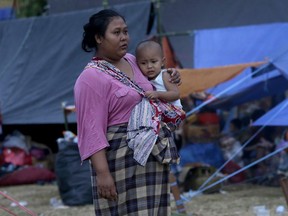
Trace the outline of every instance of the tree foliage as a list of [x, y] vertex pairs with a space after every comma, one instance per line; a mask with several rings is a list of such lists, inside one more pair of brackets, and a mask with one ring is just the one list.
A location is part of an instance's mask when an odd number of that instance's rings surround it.
[[29, 17], [36, 16], [41, 16], [46, 10], [47, 4], [47, 0], [16, 0], [16, 5], [15, 11], [16, 9], [16, 17], [19, 18]]

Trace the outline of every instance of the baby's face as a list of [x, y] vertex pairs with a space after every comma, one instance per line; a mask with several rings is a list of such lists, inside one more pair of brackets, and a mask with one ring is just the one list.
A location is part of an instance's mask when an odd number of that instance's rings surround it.
[[161, 53], [161, 50], [158, 49], [154, 47], [143, 47], [139, 52], [137, 56], [137, 63], [140, 69], [145, 76], [148, 77], [149, 80], [156, 78], [158, 74], [159, 74], [164, 63], [164, 60]]

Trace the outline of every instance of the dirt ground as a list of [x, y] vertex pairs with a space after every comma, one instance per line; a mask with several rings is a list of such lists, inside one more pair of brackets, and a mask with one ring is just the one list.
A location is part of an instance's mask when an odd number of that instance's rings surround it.
[[[243, 184], [238, 184], [236, 185], [224, 186], [221, 191], [211, 194], [202, 194], [192, 198], [193, 199], [185, 204], [189, 214], [201, 216], [253, 216], [253, 206], [264, 205], [270, 210], [270, 216], [276, 215], [275, 211], [278, 206], [283, 206], [287, 208], [286, 202], [281, 187], [267, 187], [255, 185]], [[0, 191], [19, 202], [27, 202], [26, 208], [34, 212], [39, 216], [94, 216], [93, 210], [93, 206], [89, 205], [77, 207], [55, 208], [50, 204], [51, 198], [59, 200], [59, 196], [57, 184], [48, 184], [44, 185], [28, 185], [8, 187], [4, 187], [0, 188]], [[18, 207], [11, 207], [11, 201], [1, 194], [0, 195], [0, 216], [7, 216], [13, 215], [22, 216], [30, 215]], [[175, 202], [171, 202], [173, 212], [175, 204]], [[3, 210], [3, 208], [7, 208], [11, 213]], [[284, 215], [288, 215], [288, 211], [285, 211]]]

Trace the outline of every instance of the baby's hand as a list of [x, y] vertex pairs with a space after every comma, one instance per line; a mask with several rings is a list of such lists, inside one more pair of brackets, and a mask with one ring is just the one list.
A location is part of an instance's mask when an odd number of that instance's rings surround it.
[[148, 99], [158, 99], [158, 93], [155, 91], [147, 91], [146, 90], [145, 95]]

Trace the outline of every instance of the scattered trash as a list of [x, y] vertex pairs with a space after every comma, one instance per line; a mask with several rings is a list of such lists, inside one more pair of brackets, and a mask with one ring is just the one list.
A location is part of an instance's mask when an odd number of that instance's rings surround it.
[[63, 131], [63, 137], [61, 138], [59, 138], [55, 141], [57, 141], [59, 150], [61, 150], [65, 148], [67, 144], [68, 143], [72, 143], [77, 144], [78, 142], [78, 138], [73, 132], [69, 131]]
[[257, 206], [253, 206], [253, 213], [257, 216], [270, 216], [270, 210], [265, 207], [267, 206], [263, 205], [259, 205]]
[[63, 204], [61, 199], [55, 198], [57, 197], [52, 197], [50, 200], [50, 204], [53, 208], [58, 209], [65, 209], [69, 208], [69, 207]]
[[180, 195], [181, 199], [185, 202], [188, 202], [192, 200], [192, 198], [201, 194], [203, 193], [199, 191], [188, 190], [190, 191], [186, 192], [185, 192]]
[[277, 206], [275, 211], [277, 216], [280, 216], [285, 214], [285, 210], [286, 210], [284, 206], [282, 205], [278, 205], [280, 206]]
[[[28, 204], [28, 202], [26, 201], [19, 201], [18, 203], [22, 206], [27, 206]], [[13, 202], [9, 205], [12, 207], [16, 207], [19, 205], [17, 203]]]
[[218, 191], [222, 194], [228, 194], [228, 192], [221, 189]]

